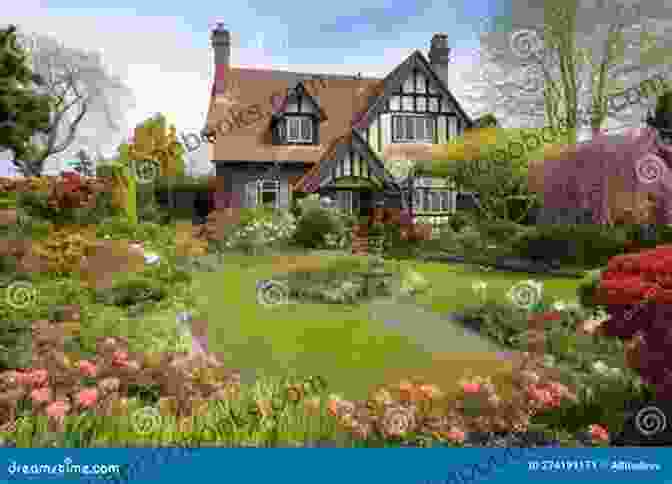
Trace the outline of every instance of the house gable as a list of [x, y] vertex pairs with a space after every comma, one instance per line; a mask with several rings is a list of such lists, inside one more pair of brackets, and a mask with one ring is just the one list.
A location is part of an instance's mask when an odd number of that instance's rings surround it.
[[279, 118], [288, 113], [297, 114], [309, 114], [315, 116], [322, 122], [328, 120], [327, 116], [316, 100], [308, 91], [301, 80], [294, 88], [288, 89], [288, 93], [280, 105], [278, 110], [273, 112], [273, 118]]
[[417, 50], [388, 75], [382, 82], [382, 89], [378, 96], [371, 99], [363, 112], [356, 114], [353, 120], [356, 129], [363, 130], [369, 128], [376, 118], [387, 111], [392, 97], [406, 91], [403, 87], [419, 73], [426, 81], [429, 94], [439, 93], [442, 97], [441, 104], [446, 103], [455, 112], [465, 128], [473, 126], [473, 122], [431, 67], [420, 51]]
[[346, 188], [370, 187], [380, 188], [398, 192], [401, 189], [366, 142], [354, 129], [350, 134], [335, 141], [320, 162], [295, 184], [293, 190], [311, 193], [328, 186]]

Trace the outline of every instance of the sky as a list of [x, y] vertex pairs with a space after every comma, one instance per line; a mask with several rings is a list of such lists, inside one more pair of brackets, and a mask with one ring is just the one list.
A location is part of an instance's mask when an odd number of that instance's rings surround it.
[[[122, 78], [135, 94], [135, 107], [127, 111], [123, 129], [116, 134], [84, 122], [83, 129], [89, 134], [97, 132], [103, 153], [112, 155], [118, 143], [129, 136], [133, 126], [157, 112], [163, 112], [180, 133], [198, 133], [204, 125], [213, 75], [213, 56], [210, 44], [210, 30], [221, 21], [232, 34], [231, 64], [238, 66], [320, 73], [358, 74], [383, 77], [416, 49], [426, 54], [433, 33], [446, 33], [452, 52], [449, 88], [468, 113], [473, 116], [483, 114], [478, 107], [469, 105], [462, 94], [467, 87], [462, 77], [477, 65], [480, 33], [489, 19], [502, 15], [510, 17], [511, 0], [454, 0], [368, 0], [325, 2], [255, 0], [218, 2], [203, 0], [180, 1], [128, 0], [85, 2], [81, 0], [22, 0], [3, 3], [2, 24], [17, 24], [21, 32], [51, 35], [69, 47], [98, 51], [110, 72]], [[206, 146], [189, 154], [189, 161], [197, 172], [206, 172], [211, 167]], [[55, 159], [46, 165], [48, 173], [58, 169], [63, 159]], [[62, 158], [71, 159], [81, 145], [76, 142]]]

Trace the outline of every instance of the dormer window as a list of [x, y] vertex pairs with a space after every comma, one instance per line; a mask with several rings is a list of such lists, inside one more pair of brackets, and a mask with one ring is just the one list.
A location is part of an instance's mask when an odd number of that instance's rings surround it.
[[314, 139], [313, 132], [313, 118], [309, 116], [286, 116], [286, 122], [287, 128], [286, 130], [288, 142], [299, 143], [312, 143]]

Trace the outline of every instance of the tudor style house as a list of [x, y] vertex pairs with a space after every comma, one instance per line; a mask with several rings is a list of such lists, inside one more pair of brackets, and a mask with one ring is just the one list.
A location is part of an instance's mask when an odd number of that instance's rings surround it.
[[218, 188], [217, 207], [253, 207], [266, 203], [279, 208], [289, 208], [293, 196], [299, 193], [318, 193], [336, 200], [343, 209], [364, 215], [375, 205], [412, 209], [415, 216], [452, 213], [458, 204], [458, 194], [441, 179], [416, 179], [410, 190], [403, 173], [392, 173], [388, 166], [400, 151], [408, 162], [409, 152], [419, 155], [433, 144], [448, 142], [476, 124], [464, 111], [447, 87], [450, 48], [444, 33], [432, 36], [428, 59], [417, 50], [383, 79], [364, 78], [360, 76], [316, 75], [280, 71], [234, 68], [230, 66], [230, 34], [219, 25], [211, 34], [215, 63], [215, 76], [208, 115], [203, 134], [210, 142], [210, 158], [216, 169]]

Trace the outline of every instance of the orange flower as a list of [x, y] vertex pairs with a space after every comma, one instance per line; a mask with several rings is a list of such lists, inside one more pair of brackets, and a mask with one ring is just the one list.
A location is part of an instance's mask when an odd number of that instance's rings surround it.
[[597, 424], [589, 425], [589, 432], [591, 436], [594, 441], [598, 441], [607, 442], [609, 439], [609, 434], [606, 428]]

